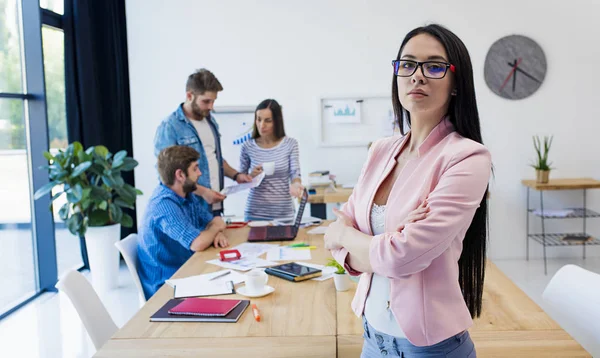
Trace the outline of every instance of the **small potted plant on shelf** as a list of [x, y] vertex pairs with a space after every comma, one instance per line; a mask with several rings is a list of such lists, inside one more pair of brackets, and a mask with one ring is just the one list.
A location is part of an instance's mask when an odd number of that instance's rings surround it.
[[335, 259], [329, 259], [327, 265], [325, 266], [337, 268], [333, 275], [335, 287], [338, 292], [347, 291], [350, 287], [350, 279], [343, 266], [338, 263]]
[[536, 171], [536, 181], [539, 183], [548, 183], [551, 168], [551, 164], [548, 160], [548, 154], [552, 144], [553, 136], [544, 136], [543, 141], [537, 136], [534, 136], [533, 139], [534, 146], [537, 156], [535, 162], [531, 165]]
[[64, 150], [60, 150], [54, 155], [48, 151], [43, 154], [50, 164], [41, 168], [48, 170], [50, 181], [35, 193], [36, 200], [56, 189], [51, 201], [61, 205], [58, 214], [72, 234], [85, 239], [93, 282], [98, 290], [103, 291], [116, 287], [118, 279], [119, 253], [114, 245], [120, 238], [121, 225], [130, 228], [133, 224], [133, 218], [122, 210], [124, 208], [133, 209], [137, 196], [143, 192], [124, 182], [122, 172], [131, 171], [138, 165], [137, 161], [127, 156], [127, 152], [123, 150], [112, 155], [105, 146], [93, 146], [85, 150], [80, 142], [73, 142]]

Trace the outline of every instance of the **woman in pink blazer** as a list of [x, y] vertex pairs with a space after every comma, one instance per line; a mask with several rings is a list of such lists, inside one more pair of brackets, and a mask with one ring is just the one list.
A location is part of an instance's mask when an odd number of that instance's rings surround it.
[[351, 307], [357, 315], [363, 318], [365, 331], [362, 357], [388, 356], [397, 357], [476, 357], [475, 348], [467, 330], [481, 311], [487, 232], [487, 208], [485, 199], [491, 168], [491, 157], [482, 142], [470, 57], [465, 45], [454, 33], [438, 25], [430, 25], [415, 29], [407, 34], [393, 63], [392, 101], [403, 136], [380, 139], [373, 144], [354, 191], [341, 211], [335, 211], [339, 219], [330, 225], [325, 237], [325, 244], [337, 261], [344, 265], [351, 275], [362, 275]]

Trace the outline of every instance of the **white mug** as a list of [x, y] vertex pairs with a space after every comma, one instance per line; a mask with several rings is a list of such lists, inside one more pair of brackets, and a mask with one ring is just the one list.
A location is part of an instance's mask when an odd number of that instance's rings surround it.
[[275, 171], [275, 162], [266, 162], [262, 164], [263, 172], [264, 170], [265, 175], [273, 175]]
[[247, 290], [251, 293], [258, 293], [263, 291], [265, 286], [268, 281], [268, 276], [263, 270], [254, 269], [250, 271], [245, 275], [245, 285]]

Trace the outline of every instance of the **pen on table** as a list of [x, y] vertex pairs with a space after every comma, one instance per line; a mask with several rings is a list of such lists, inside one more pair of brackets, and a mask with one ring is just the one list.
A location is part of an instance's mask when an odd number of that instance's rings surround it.
[[209, 279], [209, 281], [215, 280], [215, 279], [223, 277], [229, 274], [230, 274], [231, 271], [226, 271], [228, 272], [225, 272]]
[[297, 243], [289, 245], [287, 246], [290, 247], [302, 247], [307, 246], [309, 245], [303, 242], [301, 243]]
[[260, 322], [260, 313], [256, 305], [257, 304], [252, 304], [252, 310], [256, 321], [259, 322]]
[[299, 246], [295, 247], [291, 247], [291, 249], [315, 249], [318, 247], [314, 246]]

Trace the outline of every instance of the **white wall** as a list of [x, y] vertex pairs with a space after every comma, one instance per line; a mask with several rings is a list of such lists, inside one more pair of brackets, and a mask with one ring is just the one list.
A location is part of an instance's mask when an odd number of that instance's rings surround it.
[[[485, 143], [492, 152], [496, 175], [491, 185], [491, 258], [523, 257], [525, 253], [525, 191], [520, 182], [522, 178], [532, 178], [535, 172], [527, 165], [534, 154], [530, 136], [552, 134], [555, 138], [551, 156], [556, 168], [552, 177], [600, 177], [596, 136], [600, 131], [600, 109], [598, 105], [600, 76], [597, 66], [600, 55], [598, 22], [600, 6], [593, 1], [548, 2], [507, 0], [502, 2], [459, 0], [448, 2], [428, 0], [418, 2], [393, 0], [369, 1], [197, 1], [127, 0], [127, 10], [132, 109], [135, 157], [141, 164], [136, 170], [136, 184], [147, 194], [138, 201], [140, 215], [156, 182], [152, 142], [156, 127], [184, 98], [185, 79], [195, 68], [206, 67], [213, 71], [225, 87], [216, 105], [255, 105], [264, 98], [274, 97], [283, 105], [287, 133], [300, 141], [302, 174], [318, 169], [330, 169], [343, 182], [355, 182], [366, 155], [366, 148], [318, 148], [317, 143], [318, 98], [324, 95], [378, 95], [390, 92], [391, 65], [403, 36], [414, 27], [435, 21], [449, 27], [464, 41], [470, 51], [474, 66], [476, 87]], [[528, 35], [540, 44], [547, 56], [548, 70], [544, 84], [533, 96], [521, 101], [507, 101], [493, 94], [483, 80], [483, 63], [488, 49], [494, 41], [508, 34]], [[546, 204], [558, 206], [580, 197], [580, 193], [551, 193]], [[580, 255], [581, 248], [572, 249], [549, 249], [549, 255]], [[588, 194], [588, 204], [600, 211], [600, 194], [592, 191]], [[590, 220], [587, 228], [600, 235], [599, 224]], [[532, 247], [533, 256], [541, 255], [541, 247], [535, 243]], [[587, 250], [590, 255], [600, 254], [595, 248]]]

